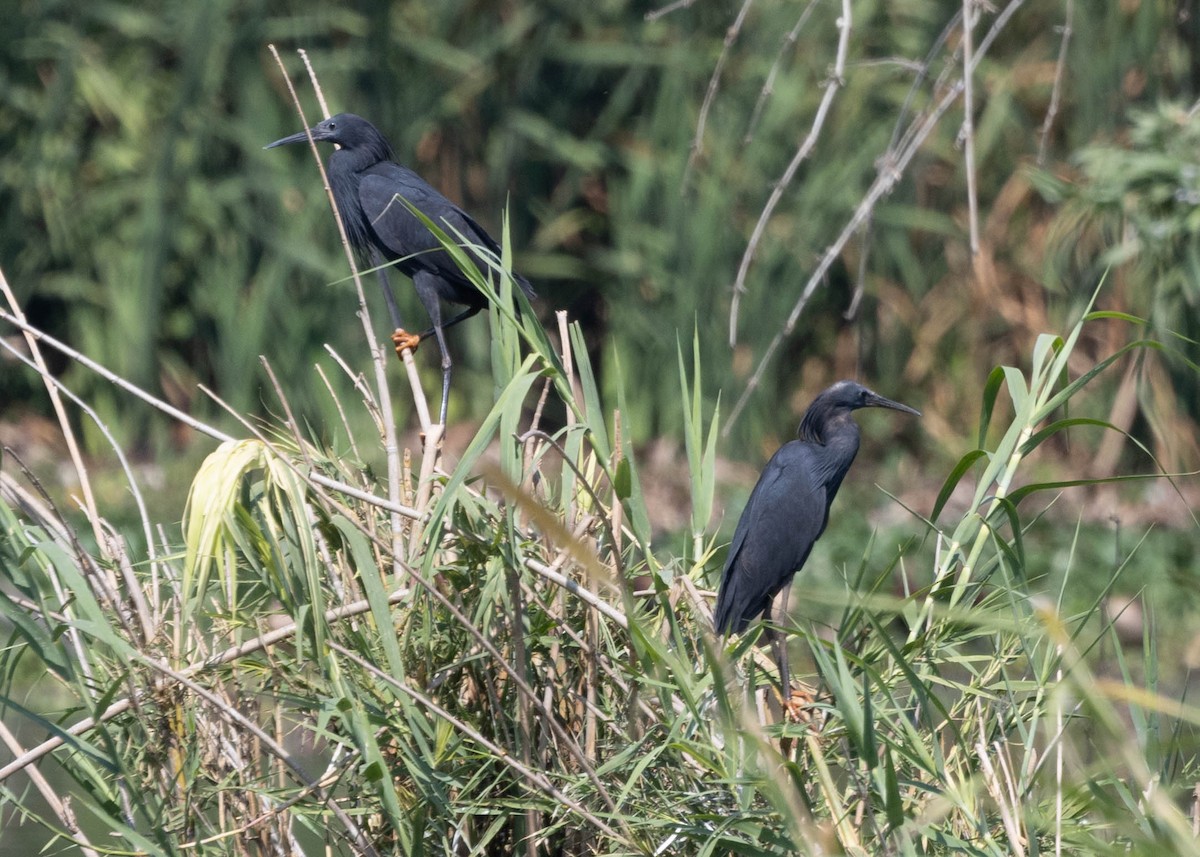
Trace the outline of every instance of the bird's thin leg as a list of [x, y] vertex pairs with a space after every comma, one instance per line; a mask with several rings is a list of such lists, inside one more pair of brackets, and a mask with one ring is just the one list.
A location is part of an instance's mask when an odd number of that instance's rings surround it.
[[[457, 315], [455, 317], [441, 325], [443, 330], [447, 329], [475, 315], [483, 309], [480, 305], [475, 307], [470, 307]], [[434, 333], [434, 328], [432, 327], [418, 335], [422, 338], [426, 337]]]
[[445, 428], [447, 420], [448, 401], [452, 366], [451, 358], [446, 344], [443, 327], [437, 325], [434, 330], [441, 353], [442, 360], [443, 380], [442, 396], [440, 412], [440, 424]]
[[404, 350], [415, 351], [422, 337], [408, 332], [403, 323], [395, 296], [388, 279], [382, 256], [377, 249], [372, 248], [371, 253], [372, 264], [376, 269], [394, 331], [392, 335], [392, 339], [398, 357], [402, 359]]
[[443, 374], [443, 384], [440, 414], [440, 425], [446, 426], [450, 382], [452, 369], [452, 362], [445, 338], [441, 315], [441, 306], [436, 289], [438, 280], [432, 275], [419, 271], [412, 279], [418, 295], [429, 314], [432, 324], [432, 331], [435, 335], [440, 349]]
[[376, 268], [378, 276], [393, 327], [398, 331], [405, 330], [396, 300], [384, 267], [384, 261], [377, 249], [372, 248], [371, 253], [372, 266]]
[[[780, 686], [784, 704], [787, 704], [791, 694], [790, 674], [788, 664], [787, 637], [786, 631], [781, 631], [778, 638], [779, 646], [776, 653], [779, 667]], [[791, 581], [789, 580], [782, 589], [782, 601], [779, 613], [782, 622], [786, 622], [788, 614], [787, 607]]]

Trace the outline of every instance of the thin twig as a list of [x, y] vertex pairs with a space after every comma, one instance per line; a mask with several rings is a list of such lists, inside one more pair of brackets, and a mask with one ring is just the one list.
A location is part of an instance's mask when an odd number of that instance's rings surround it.
[[869, 214], [862, 227], [861, 234], [861, 247], [857, 275], [855, 279], [855, 287], [849, 305], [843, 315], [844, 320], [849, 321], [853, 320], [857, 314], [860, 303], [865, 290], [865, 284], [868, 268], [868, 261], [870, 253], [873, 216]]
[[645, 13], [644, 20], [648, 22], [653, 22], [677, 10], [690, 7], [696, 0], [673, 0], [675, 1], [656, 10]]
[[624, 614], [607, 603], [580, 586], [577, 582], [554, 570], [543, 563], [526, 557], [524, 561], [526, 567], [548, 580], [555, 583], [567, 591], [576, 596], [618, 624], [624, 629], [628, 630], [628, 621]]
[[737, 343], [737, 324], [741, 295], [746, 291], [745, 282], [747, 274], [767, 225], [784, 193], [790, 185], [803, 161], [810, 155], [823, 128], [835, 96], [844, 84], [844, 77], [851, 25], [851, 0], [842, 0], [842, 13], [837, 22], [839, 37], [834, 67], [825, 84], [826, 90], [819, 105], [808, 134], [774, 188], [756, 224], [740, 263], [733, 287], [733, 297], [731, 301], [729, 339], [731, 348]]
[[287, 397], [274, 372], [268, 360], [264, 355], [260, 355], [259, 360], [276, 395], [277, 400], [283, 409], [286, 427], [290, 430], [298, 451], [303, 460], [307, 470], [313, 470], [314, 463], [310, 454], [308, 445], [301, 434], [299, 424], [296, 420]]
[[966, 172], [970, 251], [973, 258], [979, 254], [979, 238], [978, 209], [974, 151], [974, 85], [973, 36], [974, 16], [972, 12], [972, 0], [963, 0], [962, 32], [963, 38], [963, 88], [964, 116], [962, 128], [962, 134], [964, 138], [964, 164]]
[[309, 78], [313, 85], [315, 97], [317, 98], [323, 117], [327, 118], [332, 115], [317, 76], [306, 49], [302, 48], [298, 48], [297, 53], [302, 60]]
[[365, 376], [360, 372], [353, 370], [342, 356], [327, 342], [324, 346], [326, 351], [340, 367], [355, 389], [362, 396], [363, 404], [381, 436], [383, 432], [383, 419], [374, 396], [366, 382]]
[[[722, 437], [728, 437], [739, 416], [760, 385], [768, 365], [786, 337], [791, 335], [800, 316], [815, 290], [849, 239], [867, 219], [879, 201], [894, 188], [918, 150], [962, 92], [963, 80], [959, 79], [946, 90], [939, 102], [905, 132], [897, 149], [890, 148], [881, 160], [877, 177], [836, 240], [825, 251], [792, 309], [783, 327], [773, 338], [735, 405], [722, 431]], [[987, 53], [991, 45], [1023, 4], [1024, 0], [1012, 0], [996, 18], [988, 32], [975, 51], [973, 69]]]
[[758, 97], [750, 118], [742, 143], [743, 147], [748, 146], [752, 141], [754, 132], [763, 111], [766, 103], [774, 91], [774, 83], [785, 56], [789, 49], [794, 46], [803, 27], [820, 0], [810, 0], [791, 31], [786, 34]]
[[[111, 447], [126, 478], [126, 483], [135, 502], [147, 545], [153, 580], [157, 578], [159, 561], [151, 530], [146, 504], [126, 455], [107, 426], [95, 411], [54, 376], [45, 376], [46, 383], [51, 383], [93, 421]], [[142, 625], [143, 640], [150, 641], [160, 618], [158, 609], [151, 611], [144, 599], [142, 589], [131, 585], [131, 581], [127, 579], [126, 585]], [[4, 340], [0, 339], [0, 346], [35, 371], [40, 371], [35, 363]], [[109, 551], [111, 556], [124, 551]], [[112, 540], [106, 540], [105, 545], [110, 544]]]
[[1004, 789], [991, 761], [984, 733], [984, 716], [980, 703], [976, 699], [976, 708], [980, 734], [976, 744], [977, 757], [981, 768], [984, 783], [999, 811], [1002, 824], [1007, 834], [1008, 846], [1013, 849], [1014, 857], [1024, 857], [1025, 853], [1021, 836], [1016, 817], [1016, 807], [1005, 800]]
[[1061, 38], [1050, 102], [1040, 130], [1038, 152], [1036, 162], [1039, 167], [1044, 166], [1049, 137], [1055, 119], [1059, 110], [1062, 86], [1065, 75], [1065, 67], [1069, 44], [1073, 33], [1073, 12], [1074, 0], [1065, 0], [1065, 19], [1061, 29]]
[[[96, 687], [90, 652], [74, 619], [72, 603], [76, 598], [64, 584], [54, 563], [44, 562], [45, 571], [59, 605], [71, 620], [66, 623], [66, 635], [79, 663], [80, 672], [85, 676], [89, 687]], [[107, 598], [103, 583], [103, 576], [94, 568], [96, 561], [91, 555], [84, 551], [78, 540], [77, 534], [72, 529], [66, 529], [70, 552], [76, 557], [78, 571], [90, 584], [96, 598], [102, 602], [111, 600]], [[27, 480], [39, 494], [43, 503], [52, 510], [52, 514], [62, 521], [62, 517], [46, 489], [19, 457], [9, 448], [9, 453]]]
[[[961, 6], [939, 33], [927, 52], [923, 61], [915, 66], [916, 74], [909, 88], [893, 129], [886, 153], [892, 153], [901, 149], [903, 136], [911, 133], [915, 127], [915, 123], [909, 123], [907, 119], [918, 94], [929, 76], [931, 68], [937, 56], [941, 54], [952, 35], [961, 25], [962, 11]], [[952, 67], [952, 63], [946, 63], [942, 73], [932, 87], [933, 94], [939, 92], [944, 84], [944, 75], [948, 73]]]
[[192, 417], [179, 409], [145, 391], [141, 388], [119, 376], [102, 365], [50, 335], [28, 323], [23, 317], [19, 318], [0, 309], [0, 320], [12, 324], [37, 341], [49, 345], [57, 351], [95, 373], [113, 385], [128, 392], [185, 425], [203, 434], [221, 441], [232, 441], [233, 437]]
[[334, 390], [330, 381], [325, 372], [324, 368], [319, 364], [315, 364], [314, 368], [330, 396], [346, 433], [347, 439], [351, 452], [356, 459], [363, 460], [358, 448], [354, 433], [349, 424], [347, 415], [340, 399]]
[[[26, 333], [25, 338], [40, 377], [44, 380], [55, 413], [84, 497], [84, 506], [96, 540], [103, 551], [104, 539], [99, 523], [100, 517], [86, 467], [73, 429], [56, 385], [50, 382], [52, 375], [43, 358], [35, 338]], [[15, 317], [24, 323], [25, 316], [10, 287], [2, 269], [0, 269], [0, 289]], [[115, 587], [116, 581], [112, 577], [111, 582]]]
[[[74, 843], [86, 857], [99, 857], [99, 853], [95, 849], [77, 821], [67, 802], [59, 797], [40, 770], [31, 767], [27, 773], [36, 789], [69, 833]], [[1, 719], [0, 722], [0, 739], [14, 756], [23, 753], [22, 749], [15, 736]]]
[[689, 156], [681, 182], [681, 192], [686, 192], [692, 171], [703, 150], [703, 140], [708, 116], [717, 92], [722, 72], [732, 47], [740, 33], [750, 8], [755, 0], [744, 0], [733, 24], [727, 29], [723, 42], [723, 46], [710, 78], [705, 97], [701, 106]]

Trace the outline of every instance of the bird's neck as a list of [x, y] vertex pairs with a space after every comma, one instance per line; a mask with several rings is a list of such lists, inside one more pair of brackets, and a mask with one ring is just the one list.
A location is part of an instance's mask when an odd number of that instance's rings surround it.
[[389, 146], [384, 140], [380, 140], [356, 145], [352, 148], [340, 148], [335, 150], [330, 157], [330, 171], [352, 174], [361, 172], [379, 163], [392, 160], [393, 156]]
[[832, 416], [817, 414], [810, 408], [802, 420], [798, 429], [798, 438], [804, 442], [825, 446], [834, 445], [850, 447], [857, 451], [860, 435], [858, 426], [848, 411]]

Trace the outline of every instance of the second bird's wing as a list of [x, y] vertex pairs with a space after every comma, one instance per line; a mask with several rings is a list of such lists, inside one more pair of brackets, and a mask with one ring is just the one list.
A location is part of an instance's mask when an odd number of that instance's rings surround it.
[[770, 606], [770, 601], [805, 562], [813, 545], [825, 528], [829, 500], [826, 488], [814, 475], [811, 446], [799, 441], [792, 441], [780, 448], [765, 467], [742, 513], [731, 544], [719, 591], [714, 624], [719, 633], [739, 633], [757, 616]]

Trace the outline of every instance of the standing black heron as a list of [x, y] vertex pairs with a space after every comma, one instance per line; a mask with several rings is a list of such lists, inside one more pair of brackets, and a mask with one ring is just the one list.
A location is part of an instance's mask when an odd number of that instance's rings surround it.
[[[487, 306], [487, 297], [465, 276], [425, 224], [405, 205], [406, 201], [453, 237], [457, 231], [469, 242], [495, 254], [491, 262], [471, 247], [465, 248], [479, 269], [487, 275], [500, 255], [500, 246], [477, 222], [410, 169], [395, 162], [390, 144], [375, 126], [357, 115], [344, 113], [327, 118], [310, 129], [270, 143], [265, 149], [312, 140], [333, 143], [339, 147], [329, 157], [327, 169], [332, 192], [349, 241], [361, 261], [372, 265], [386, 259], [411, 278], [433, 326], [417, 336], [402, 330], [386, 278], [382, 282], [397, 329], [392, 338], [399, 354], [405, 348], [415, 349], [421, 339], [435, 333], [441, 355], [443, 380], [440, 421], [445, 426], [452, 364], [443, 330], [478, 313]], [[447, 322], [442, 321], [441, 299], [467, 307]], [[528, 297], [534, 297], [532, 286], [524, 277], [513, 276]]]
[[[720, 584], [714, 620], [715, 629], [721, 634], [741, 633], [760, 613], [768, 620], [773, 599], [782, 589], [784, 596], [782, 612], [786, 614], [787, 591], [796, 573], [801, 569], [828, 522], [830, 506], [860, 447], [860, 430], [851, 413], [866, 407], [884, 407], [920, 416], [917, 410], [886, 398], [853, 381], [842, 380], [822, 392], [812, 401], [799, 426], [797, 439], [784, 444], [770, 459], [752, 492], [735, 531]], [[785, 646], [777, 651], [785, 702], [789, 693]]]

